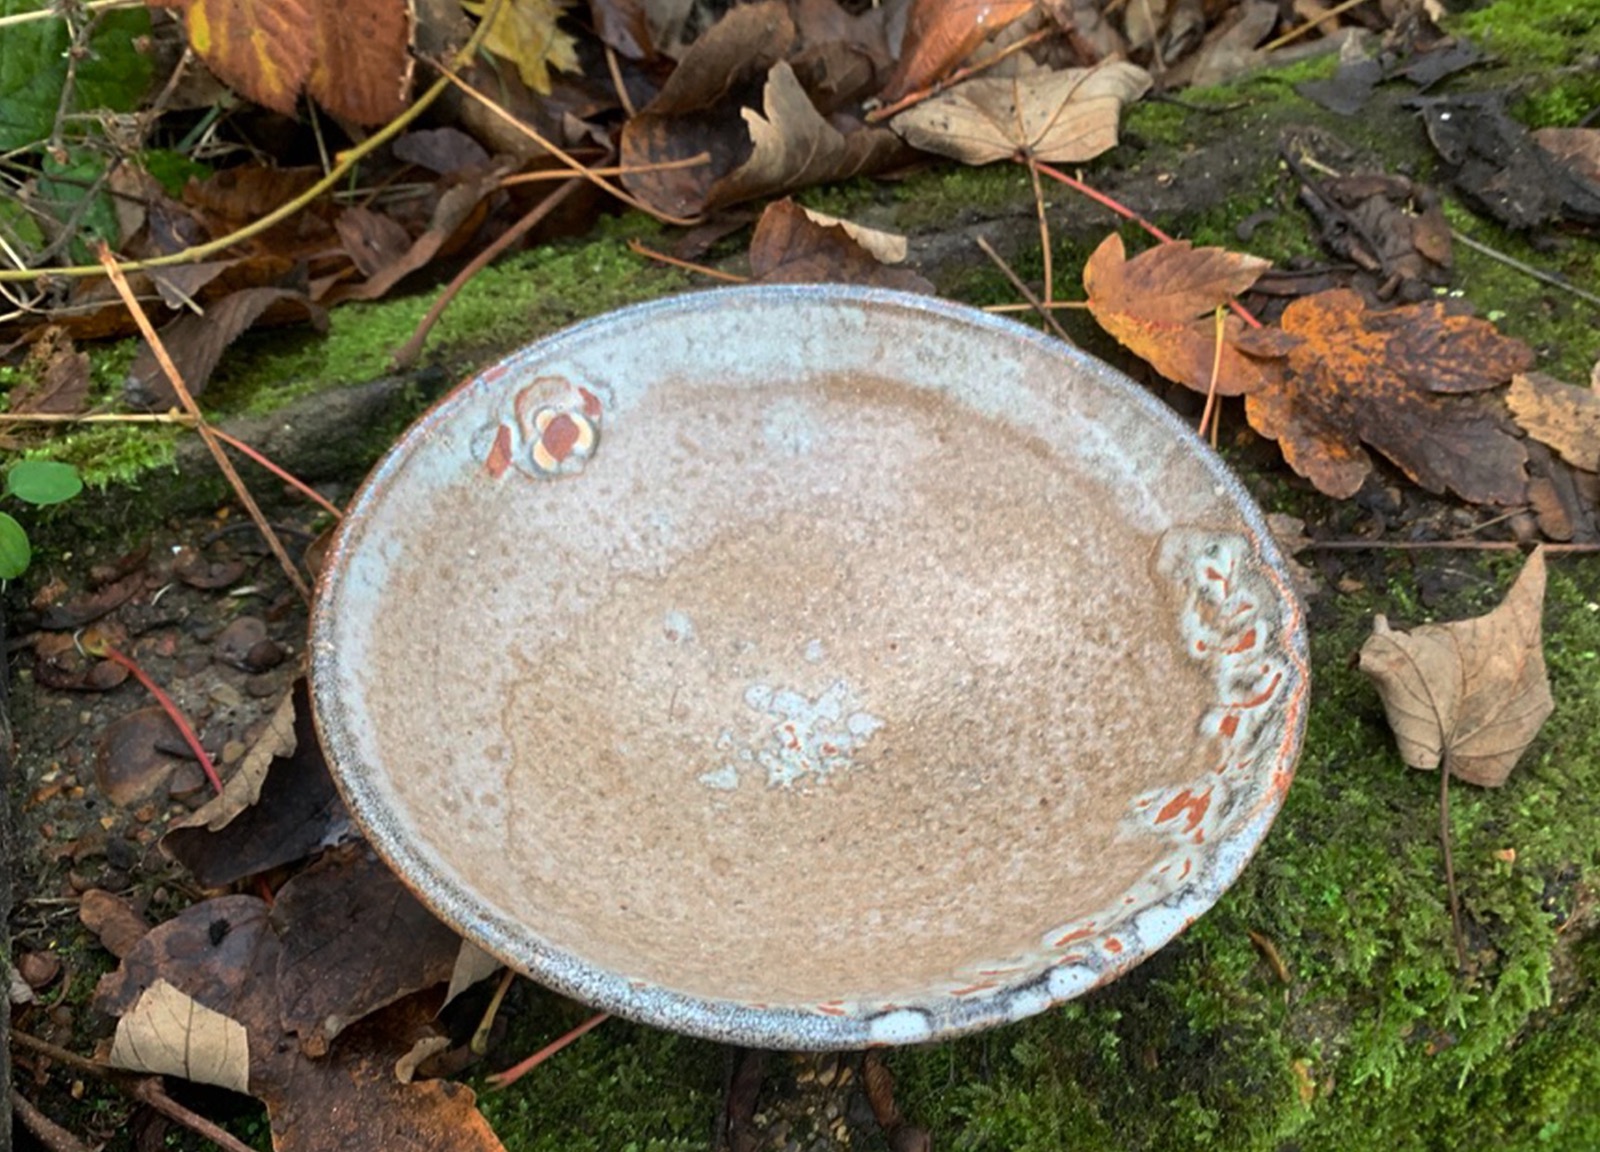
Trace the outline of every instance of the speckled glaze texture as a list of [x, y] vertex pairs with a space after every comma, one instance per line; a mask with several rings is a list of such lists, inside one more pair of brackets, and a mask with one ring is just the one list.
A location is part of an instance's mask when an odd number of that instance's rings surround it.
[[603, 316], [528, 347], [466, 383], [422, 418], [378, 467], [353, 503], [325, 567], [312, 620], [312, 680], [319, 732], [339, 786], [376, 848], [440, 917], [519, 970], [577, 999], [662, 1027], [765, 1049], [834, 1049], [932, 1040], [1020, 1019], [1112, 979], [1164, 945], [1219, 899], [1265, 836], [1294, 774], [1309, 692], [1302, 616], [1259, 511], [1217, 457], [1144, 390], [1101, 363], [1020, 326], [935, 299], [843, 286], [772, 286], [692, 294]]

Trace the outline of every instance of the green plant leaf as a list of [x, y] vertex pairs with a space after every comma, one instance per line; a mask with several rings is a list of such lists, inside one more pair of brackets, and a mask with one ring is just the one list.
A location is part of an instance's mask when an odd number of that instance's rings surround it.
[[31, 547], [26, 533], [20, 524], [8, 514], [0, 512], [0, 579], [11, 579], [20, 576], [27, 568], [31, 560]]
[[[52, 17], [9, 27], [0, 36], [0, 153], [26, 148], [51, 136], [67, 75], [67, 54], [72, 38], [64, 19]], [[67, 111], [86, 111], [101, 107], [120, 112], [134, 110], [148, 88], [152, 73], [151, 60], [137, 49], [136, 41], [150, 34], [149, 11], [140, 8], [102, 14], [88, 44], [88, 52], [77, 63], [74, 96]], [[0, 15], [16, 15], [47, 8], [47, 0], [0, 0]]]
[[120, 242], [120, 228], [113, 200], [102, 179], [107, 163], [100, 155], [81, 147], [67, 148], [68, 162], [64, 165], [47, 153], [41, 164], [42, 173], [37, 182], [36, 204], [63, 227], [77, 218], [71, 249], [74, 263], [93, 263], [92, 252], [87, 240], [97, 238], [114, 247]]
[[83, 483], [76, 468], [70, 464], [43, 460], [25, 460], [13, 465], [6, 477], [7, 490], [19, 500], [38, 506], [56, 504], [73, 498], [82, 491]]

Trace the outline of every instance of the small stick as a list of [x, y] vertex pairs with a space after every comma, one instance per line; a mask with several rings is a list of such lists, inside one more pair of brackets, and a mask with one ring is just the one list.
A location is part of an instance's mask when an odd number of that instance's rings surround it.
[[635, 238], [627, 242], [630, 251], [670, 266], [733, 283], [749, 283], [751, 278], [734, 273], [726, 272], [703, 265], [683, 260], [650, 248]]
[[474, 1055], [482, 1056], [487, 1053], [489, 1040], [493, 1025], [504, 998], [516, 974], [509, 966], [503, 972], [499, 983], [470, 1041], [469, 1049]]
[[1053, 264], [1049, 230], [1041, 183], [1036, 160], [1030, 153], [1027, 157], [1028, 165], [1033, 188], [1040, 230], [1044, 285], [1043, 304], [1047, 306], [1053, 302]]
[[1297, 39], [1315, 29], [1322, 24], [1365, 2], [1365, 0], [1343, 0], [1343, 2], [1324, 12], [1307, 23], [1289, 31], [1257, 50], [1263, 54], [1271, 52]]
[[1284, 960], [1271, 939], [1264, 934], [1252, 929], [1247, 929], [1247, 935], [1253, 944], [1271, 969], [1275, 977], [1284, 985], [1291, 985], [1292, 976]]
[[49, 1152], [91, 1152], [89, 1146], [80, 1140], [75, 1135], [46, 1116], [14, 1087], [10, 1087], [10, 1096], [12, 1107], [23, 1124]]
[[1600, 307], [1600, 297], [1577, 287], [1557, 275], [1544, 271], [1497, 250], [1453, 229], [1451, 235], [1456, 241], [1513, 269], [1550, 286], [1567, 292]]
[[1465, 972], [1467, 963], [1466, 947], [1460, 914], [1459, 897], [1454, 873], [1451, 846], [1448, 785], [1451, 772], [1450, 755], [1446, 752], [1438, 769], [1441, 777], [1440, 794], [1440, 832], [1453, 932], [1457, 956], [1459, 972]]
[[[1035, 309], [1034, 305], [1024, 303], [1022, 304], [1003, 304], [983, 306], [982, 310], [993, 313], [1011, 313], [1031, 311]], [[1088, 305], [1087, 301], [1059, 301], [1040, 302], [1044, 307], [1052, 310], [1087, 309]]]
[[133, 1081], [130, 1091], [135, 1098], [228, 1152], [256, 1152], [251, 1147], [219, 1126], [182, 1105], [167, 1095], [160, 1077], [146, 1077]]
[[1013, 286], [1035, 309], [1055, 333], [1068, 344], [1076, 344], [1060, 325], [1052, 313], [1036, 295], [1016, 274], [986, 239], [980, 235], [976, 241], [980, 247], [998, 267]]
[[[590, 172], [599, 176], [616, 176], [652, 172], [678, 170], [702, 166], [710, 163], [710, 152], [702, 152], [693, 156], [678, 160], [639, 165], [623, 165], [590, 168]], [[523, 184], [570, 179], [573, 173], [567, 169], [552, 169], [508, 175], [499, 181], [499, 187], [504, 188]]]
[[212, 425], [211, 430], [213, 435], [260, 465], [333, 515], [336, 520], [343, 519], [343, 512], [313, 488], [278, 465], [249, 445]]
[[[1407, 551], [1526, 551], [1526, 545], [1513, 541], [1480, 541], [1474, 540], [1432, 541], [1332, 540], [1328, 541], [1312, 541], [1299, 547], [1297, 551], [1311, 550], [1324, 551], [1373, 551], [1384, 550]], [[1586, 543], [1548, 543], [1541, 545], [1547, 554], [1587, 555], [1600, 553], [1600, 544]]]
[[627, 119], [632, 120], [637, 113], [622, 77], [618, 58], [610, 44], [605, 44], [604, 51], [608, 70], [620, 103]]
[[582, 180], [570, 176], [568, 182], [555, 190], [481, 251], [455, 275], [431, 306], [406, 342], [391, 358], [391, 365], [398, 369], [414, 364], [428, 336], [444, 311], [470, 279], [545, 218], [581, 185]]
[[251, 518], [255, 522], [295, 589], [307, 600], [311, 600], [311, 592], [286, 550], [223, 450], [143, 308], [134, 297], [122, 269], [108, 247], [102, 243], [98, 250], [98, 256], [113, 286], [121, 297], [184, 408], [194, 419], [196, 429]]
[[81, 414], [39, 413], [0, 413], [0, 425], [15, 424], [117, 423], [172, 424], [192, 427], [195, 419], [187, 413], [168, 412], [157, 413], [120, 414], [116, 413]]
[[601, 1012], [571, 1030], [517, 1065], [486, 1078], [488, 1083], [495, 1088], [506, 1088], [610, 1017], [609, 1013]]
[[168, 694], [131, 658], [110, 644], [92, 642], [81, 646], [90, 654], [108, 659], [127, 670], [156, 700], [178, 729], [218, 795], [223, 791], [223, 786], [214, 764], [186, 718]]
[[[64, 14], [61, 6], [51, 5], [37, 10], [0, 17], [0, 29], [52, 18], [61, 18]], [[143, 0], [89, 0], [81, 6], [86, 13], [93, 13], [143, 7]]]
[[[1212, 418], [1216, 412], [1217, 386], [1219, 378], [1225, 331], [1223, 309], [1219, 306], [1214, 310], [1216, 330], [1215, 348], [1210, 381], [1205, 405], [1198, 428], [1198, 434], [1204, 439], [1209, 424], [1211, 428], [1211, 443], [1214, 450], [1217, 445], [1217, 427], [1211, 424]], [[1216, 423], [1221, 423], [1219, 414]]]

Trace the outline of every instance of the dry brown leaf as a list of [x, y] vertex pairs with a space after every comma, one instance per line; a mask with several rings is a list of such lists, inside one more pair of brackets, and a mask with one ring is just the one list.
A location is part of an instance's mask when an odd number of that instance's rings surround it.
[[802, 208], [807, 217], [822, 227], [839, 227], [879, 262], [886, 264], [904, 263], [909, 253], [908, 241], [905, 236], [869, 227], [807, 208]]
[[1402, 632], [1392, 630], [1383, 616], [1376, 617], [1373, 634], [1362, 647], [1359, 666], [1376, 682], [1404, 761], [1412, 767], [1432, 771], [1443, 763], [1454, 777], [1485, 787], [1500, 787], [1554, 708], [1542, 650], [1542, 613], [1546, 576], [1543, 548], [1534, 551], [1502, 604], [1485, 616]]
[[240, 1023], [201, 1004], [160, 978], [144, 990], [134, 1007], [119, 1018], [109, 1061], [116, 1067], [162, 1075], [174, 1075], [193, 1081], [220, 1086], [241, 1093], [247, 1092], [249, 1081], [249, 1056], [246, 1030]]
[[933, 285], [913, 270], [892, 267], [879, 261], [842, 227], [822, 225], [813, 220], [805, 210], [788, 198], [769, 204], [758, 223], [749, 250], [752, 278], [764, 283], [850, 283], [932, 294]]
[[1439, 301], [1374, 312], [1353, 292], [1337, 288], [1295, 300], [1285, 310], [1281, 328], [1244, 332], [1236, 340], [1243, 350], [1277, 365], [1268, 387], [1246, 396], [1249, 423], [1263, 435], [1277, 440], [1289, 464], [1328, 495], [1345, 499], [1359, 489], [1373, 466], [1361, 443], [1379, 450], [1422, 487], [1437, 494], [1448, 489], [1473, 502], [1508, 505], [1524, 502], [1526, 450], [1511, 430], [1498, 396], [1483, 401], [1443, 394], [1483, 391], [1498, 387], [1533, 363], [1533, 351], [1521, 342], [1501, 335], [1486, 321], [1451, 312]]
[[451, 973], [442, 1010], [464, 991], [499, 971], [504, 966], [503, 962], [470, 941], [462, 939]]
[[943, 78], [989, 37], [1033, 9], [1035, 0], [912, 0], [900, 60], [879, 96], [883, 103], [892, 103], [906, 95], [929, 87]]
[[1543, 128], [1532, 133], [1532, 137], [1539, 146], [1566, 166], [1573, 174], [1594, 185], [1600, 186], [1600, 128]]
[[120, 960], [150, 931], [150, 926], [126, 900], [102, 889], [89, 889], [80, 897], [79, 914], [81, 922], [94, 933], [105, 949]]
[[1116, 146], [1121, 109], [1144, 94], [1152, 84], [1148, 72], [1121, 61], [1104, 63], [1092, 69], [1038, 70], [1010, 77], [981, 77], [963, 82], [893, 117], [890, 125], [914, 147], [975, 165], [1008, 159], [1022, 152], [1049, 163], [1074, 163], [1091, 159]]
[[1519, 425], [1533, 438], [1552, 447], [1571, 465], [1592, 472], [1600, 471], [1600, 392], [1579, 388], [1542, 373], [1535, 372], [1515, 375], [1508, 396], [1508, 404]]
[[1250, 287], [1271, 264], [1264, 259], [1219, 248], [1193, 248], [1187, 240], [1163, 244], [1127, 260], [1122, 238], [1114, 232], [1102, 242], [1085, 266], [1083, 278], [1090, 311], [1102, 327], [1167, 378], [1203, 393], [1211, 391], [1214, 366], [1216, 370], [1215, 392], [1224, 396], [1238, 395], [1262, 389], [1268, 382], [1260, 364], [1236, 350], [1232, 342], [1242, 331], [1242, 320], [1230, 314], [1224, 319], [1222, 356], [1218, 360], [1215, 310]]
[[410, 48], [412, 20], [407, 0], [216, 0], [151, 0], [151, 6], [180, 9], [190, 45], [219, 79], [254, 102], [288, 116], [295, 114], [298, 95], [304, 90], [333, 115], [361, 124], [378, 124], [393, 118], [403, 109], [412, 71]]

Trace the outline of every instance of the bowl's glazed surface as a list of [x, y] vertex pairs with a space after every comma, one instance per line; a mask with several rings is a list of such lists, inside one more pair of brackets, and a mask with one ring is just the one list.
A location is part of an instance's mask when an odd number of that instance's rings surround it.
[[1301, 616], [1259, 512], [1219, 460], [1145, 391], [1103, 365], [1019, 326], [932, 299], [833, 286], [748, 288], [685, 296], [604, 316], [529, 347], [462, 386], [417, 423], [373, 474], [346, 518], [325, 570], [313, 619], [313, 689], [322, 739], [346, 800], [378, 850], [443, 919], [520, 970], [580, 999], [660, 1026], [767, 1048], [832, 1048], [922, 1040], [1021, 1018], [1109, 979], [1157, 949], [1217, 900], [1266, 833], [1294, 772], [1307, 689]]

